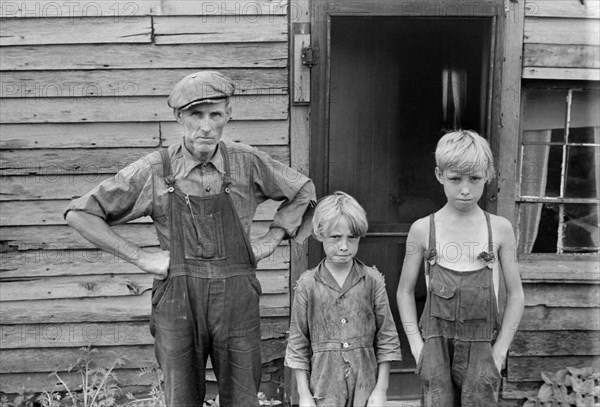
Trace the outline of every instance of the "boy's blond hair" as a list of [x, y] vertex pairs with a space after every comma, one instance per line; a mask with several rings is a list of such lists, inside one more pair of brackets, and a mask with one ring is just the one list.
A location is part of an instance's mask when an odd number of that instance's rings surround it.
[[481, 169], [485, 171], [488, 183], [494, 178], [495, 174], [492, 153], [488, 142], [476, 132], [469, 130], [460, 130], [447, 133], [439, 140], [435, 153], [436, 164], [440, 172], [450, 169], [463, 172]]
[[314, 235], [321, 242], [327, 235], [338, 223], [341, 218], [345, 218], [349, 224], [351, 233], [357, 236], [364, 237], [368, 229], [368, 223], [365, 210], [362, 207], [353, 197], [346, 193], [337, 190], [336, 192], [323, 198], [318, 204], [315, 210], [312, 220]]

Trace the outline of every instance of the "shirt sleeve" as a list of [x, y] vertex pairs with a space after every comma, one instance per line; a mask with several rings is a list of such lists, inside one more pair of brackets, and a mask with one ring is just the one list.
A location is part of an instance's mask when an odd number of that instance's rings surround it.
[[303, 216], [309, 207], [316, 203], [316, 196], [314, 184], [310, 179], [298, 171], [274, 159], [264, 152], [256, 150], [255, 171], [254, 182], [266, 197], [278, 201], [283, 201], [278, 210], [270, 227], [283, 229], [289, 238], [294, 238], [303, 221]]
[[310, 361], [312, 354], [310, 342], [310, 333], [308, 321], [308, 302], [306, 292], [300, 280], [296, 289], [293, 303], [291, 313], [290, 329], [285, 358], [285, 365], [293, 369], [300, 369], [310, 371]]
[[390, 309], [389, 302], [385, 288], [384, 278], [381, 275], [375, 278], [374, 291], [375, 289], [374, 301], [376, 320], [376, 331], [374, 344], [376, 353], [377, 363], [392, 361], [398, 361], [402, 360], [400, 344], [398, 335], [394, 320]]
[[69, 211], [76, 210], [82, 211], [102, 218], [110, 225], [124, 223], [148, 215], [152, 212], [153, 196], [153, 187], [152, 166], [148, 156], [133, 163], [119, 171], [115, 176], [104, 181], [83, 196], [72, 200], [63, 213], [65, 217]]

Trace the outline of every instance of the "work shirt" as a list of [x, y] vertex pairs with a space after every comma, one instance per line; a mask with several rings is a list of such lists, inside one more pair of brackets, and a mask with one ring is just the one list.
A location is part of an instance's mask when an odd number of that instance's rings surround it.
[[[246, 233], [249, 233], [255, 211], [258, 205], [268, 199], [283, 201], [276, 214], [270, 227], [282, 228], [289, 237], [294, 237], [302, 221], [302, 217], [310, 203], [314, 203], [315, 197], [314, 184], [304, 175], [274, 159], [267, 154], [245, 144], [224, 141], [229, 155], [231, 183], [230, 192], [234, 206]], [[160, 154], [157, 150], [124, 168], [112, 178], [106, 180], [85, 195], [72, 201], [65, 211], [80, 210], [101, 217], [110, 225], [121, 224], [145, 216], [150, 216], [154, 222], [161, 247], [168, 247], [169, 238], [168, 217], [168, 195], [167, 186], [162, 176], [162, 165]], [[168, 147], [174, 178], [183, 193], [203, 197], [215, 195], [221, 192], [222, 180], [224, 173], [224, 161], [219, 148], [209, 162], [203, 164], [192, 155], [182, 143]]]
[[[304, 273], [299, 279], [295, 292], [285, 364], [292, 369], [302, 369], [310, 372], [310, 387], [316, 401], [336, 402], [340, 405], [364, 405], [376, 384], [378, 363], [401, 360], [399, 339], [390, 308], [383, 277], [376, 268], [367, 266], [355, 259], [353, 266], [344, 284], [341, 288], [322, 262], [319, 266]], [[348, 392], [344, 400], [336, 397]]]

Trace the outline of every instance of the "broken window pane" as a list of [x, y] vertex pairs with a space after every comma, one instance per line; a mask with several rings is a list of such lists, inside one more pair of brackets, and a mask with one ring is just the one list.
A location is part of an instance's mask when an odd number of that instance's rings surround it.
[[563, 244], [565, 252], [583, 252], [598, 251], [599, 242], [598, 204], [566, 204], [564, 212], [564, 242]]

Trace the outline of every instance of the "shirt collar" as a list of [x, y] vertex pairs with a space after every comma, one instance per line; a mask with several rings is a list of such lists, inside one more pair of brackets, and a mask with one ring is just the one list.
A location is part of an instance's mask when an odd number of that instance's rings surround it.
[[[195, 167], [203, 165], [203, 164], [191, 154], [183, 142], [181, 144], [181, 148], [183, 159], [184, 172], [183, 176], [186, 178]], [[225, 174], [224, 161], [221, 152], [220, 143], [218, 143], [216, 152], [206, 165], [211, 165], [223, 175]]]
[[316, 279], [334, 290], [339, 292], [339, 295], [343, 295], [361, 280], [366, 274], [364, 268], [365, 265], [357, 259], [353, 259], [353, 266], [342, 287], [340, 288], [334, 278], [325, 266], [323, 259], [319, 265], [316, 275]]

